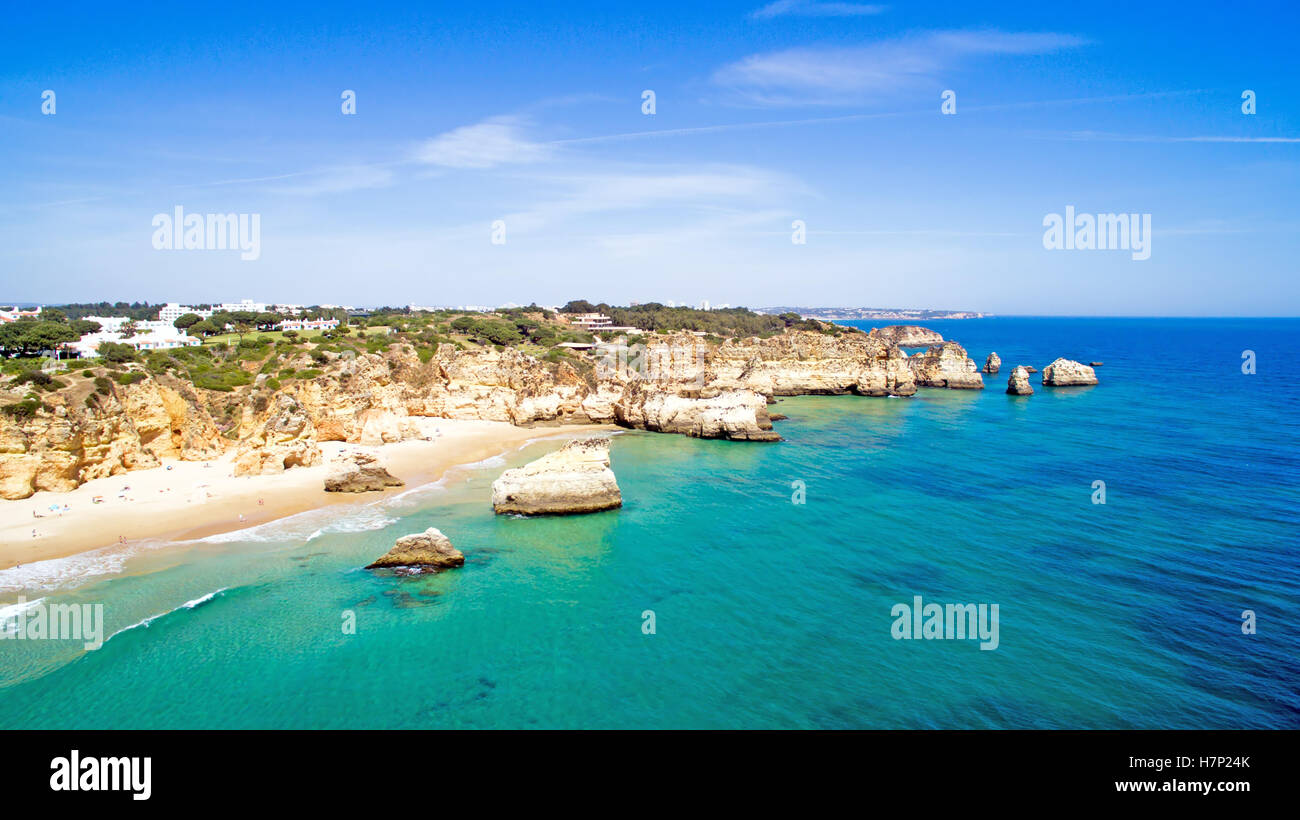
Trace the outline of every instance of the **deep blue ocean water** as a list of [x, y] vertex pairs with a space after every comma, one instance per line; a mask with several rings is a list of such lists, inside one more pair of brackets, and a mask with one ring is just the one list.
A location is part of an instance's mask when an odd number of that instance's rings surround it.
[[[104, 603], [109, 633], [127, 628], [92, 653], [65, 642], [0, 641], [0, 727], [257, 727], [1300, 728], [1300, 320], [993, 318], [928, 324], [966, 346], [977, 362], [996, 349], [1004, 366], [983, 391], [922, 390], [915, 398], [800, 397], [778, 403], [780, 444], [738, 443], [631, 432], [616, 436], [612, 459], [626, 502], [621, 510], [574, 518], [521, 519], [493, 516], [488, 487], [501, 470], [559, 446], [548, 440], [396, 497], [311, 513], [248, 531], [143, 552], [120, 569], [68, 587], [22, 590], [29, 600]], [[984, 652], [974, 640], [895, 640], [891, 608], [916, 596], [927, 602], [999, 605], [999, 648]], [[468, 557], [465, 568], [433, 576], [390, 578], [361, 570], [401, 534], [440, 527]], [[1042, 367], [1058, 356], [1104, 362], [1096, 388], [1036, 388], [1031, 398], [1005, 396], [1006, 377], [1017, 362]], [[1240, 372], [1245, 349], [1256, 352], [1257, 373]], [[1257, 633], [1242, 634], [1244, 610], [1255, 612]], [[0, 606], [16, 598], [0, 572]], [[1093, 504], [1095, 481], [1105, 482], [1105, 504]], [[347, 611], [356, 616], [356, 635], [341, 630]], [[654, 612], [655, 634], [642, 632], [645, 611]]]

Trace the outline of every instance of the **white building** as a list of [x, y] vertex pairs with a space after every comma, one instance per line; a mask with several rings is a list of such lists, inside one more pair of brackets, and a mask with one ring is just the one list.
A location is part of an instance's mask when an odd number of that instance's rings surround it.
[[340, 324], [338, 319], [319, 319], [315, 320], [297, 319], [286, 319], [279, 324], [279, 330], [286, 331], [327, 330], [337, 328]]
[[566, 317], [569, 323], [588, 331], [594, 331], [606, 329], [613, 326], [612, 318], [600, 313], [586, 313], [582, 314], [573, 314]]
[[259, 303], [246, 299], [236, 303], [225, 303], [215, 306], [215, 310], [227, 312], [241, 312], [239, 311], [260, 313], [267, 312], [268, 306], [266, 303]]
[[[98, 346], [106, 342], [131, 345], [136, 351], [149, 351], [202, 345], [200, 339], [184, 335], [173, 327], [164, 328], [155, 327], [125, 339], [119, 331], [102, 331], [84, 335], [76, 342], [71, 342], [61, 347], [74, 352], [81, 358], [98, 358]], [[164, 323], [157, 322], [148, 324], [159, 325]]]
[[95, 322], [101, 325], [101, 332], [120, 333], [125, 325], [129, 323], [135, 327], [137, 333], [161, 332], [166, 333], [174, 333], [178, 331], [171, 322], [159, 320], [137, 320], [126, 317], [109, 317], [87, 316], [85, 320]]
[[197, 315], [204, 319], [210, 318], [214, 312], [210, 309], [202, 309], [195, 307], [173, 303], [168, 303], [159, 309], [159, 321], [164, 322], [168, 325], [174, 327], [174, 323], [176, 319], [185, 314], [192, 313]]
[[38, 307], [31, 310], [23, 310], [19, 309], [11, 310], [0, 310], [0, 323], [8, 323], [16, 321], [20, 319], [34, 319], [39, 317], [42, 308]]

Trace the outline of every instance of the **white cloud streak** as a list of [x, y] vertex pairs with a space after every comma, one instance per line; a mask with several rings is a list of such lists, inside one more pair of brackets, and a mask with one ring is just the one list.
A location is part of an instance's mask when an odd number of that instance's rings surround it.
[[879, 15], [889, 8], [884, 5], [838, 2], [815, 2], [815, 0], [776, 0], [751, 13], [750, 17], [754, 19], [770, 19], [786, 16], [846, 17]]
[[979, 31], [939, 31], [851, 47], [798, 48], [752, 55], [717, 69], [711, 81], [751, 103], [765, 105], [800, 105], [853, 104], [897, 93], [934, 79], [970, 59], [979, 57], [1044, 54], [1081, 45], [1086, 41], [1073, 35], [1054, 33], [1019, 33], [983, 30]]

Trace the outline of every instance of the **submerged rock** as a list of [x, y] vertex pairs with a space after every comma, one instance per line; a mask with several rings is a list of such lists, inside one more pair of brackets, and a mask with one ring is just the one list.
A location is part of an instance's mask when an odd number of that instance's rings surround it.
[[562, 448], [522, 467], [507, 470], [492, 484], [492, 502], [495, 513], [502, 514], [563, 514], [586, 513], [622, 507], [621, 492], [610, 466], [609, 438], [586, 438], [569, 441]]
[[983, 370], [986, 374], [996, 374], [1000, 371], [1001, 360], [996, 352], [991, 352], [987, 358]]
[[1058, 358], [1044, 369], [1041, 384], [1055, 386], [1096, 385], [1098, 381], [1093, 368], [1079, 362], [1062, 358]]
[[1024, 366], [1017, 366], [1011, 373], [1009, 378], [1006, 392], [1011, 395], [1032, 395], [1034, 391], [1029, 382], [1028, 373]]
[[412, 534], [398, 538], [393, 548], [365, 569], [429, 567], [438, 568], [459, 567], [464, 565], [464, 555], [453, 547], [449, 539], [438, 529], [431, 527], [424, 532]]
[[374, 455], [362, 452], [351, 454], [345, 459], [334, 466], [324, 480], [324, 488], [326, 492], [356, 492], [381, 491], [386, 488], [403, 486], [404, 482], [390, 474]]

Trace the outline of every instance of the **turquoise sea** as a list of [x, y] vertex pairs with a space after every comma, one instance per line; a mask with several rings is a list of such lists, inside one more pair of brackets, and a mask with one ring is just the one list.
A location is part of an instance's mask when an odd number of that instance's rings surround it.
[[[525, 519], [493, 516], [488, 487], [501, 470], [559, 446], [547, 440], [398, 496], [310, 513], [243, 532], [147, 550], [97, 575], [64, 561], [60, 583], [0, 571], [0, 607], [18, 598], [103, 604], [111, 639], [95, 652], [70, 642], [0, 640], [0, 728], [512, 728], [516, 727], [917, 728], [1300, 728], [1300, 320], [995, 318], [928, 324], [965, 345], [977, 362], [996, 349], [1005, 365], [984, 391], [922, 390], [915, 398], [799, 397], [778, 403], [780, 444], [737, 443], [633, 432], [616, 435], [612, 461], [626, 500], [622, 510], [575, 518]], [[892, 608], [917, 596], [927, 602], [999, 605], [999, 647], [985, 652], [973, 640], [894, 640]], [[399, 579], [362, 570], [401, 534], [440, 527], [468, 557], [463, 570]], [[1058, 356], [1104, 361], [1096, 388], [1036, 388], [1028, 399], [1004, 395], [1009, 368], [1020, 362], [1042, 367]], [[1245, 350], [1255, 351], [1257, 373], [1241, 373]], [[1242, 634], [1243, 611], [1255, 612], [1256, 634]], [[1093, 504], [1095, 481], [1105, 482], [1105, 504]], [[654, 612], [654, 634], [643, 633], [644, 612]], [[355, 613], [355, 635], [341, 629], [347, 612]]]

